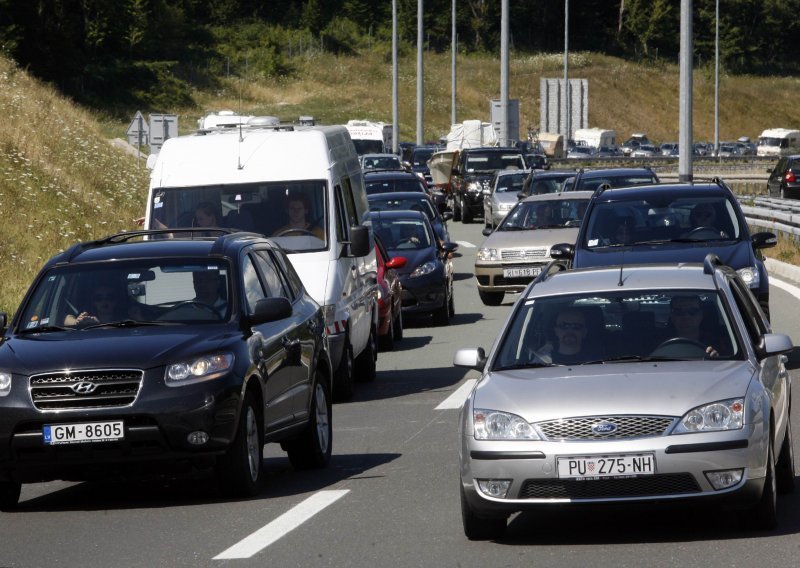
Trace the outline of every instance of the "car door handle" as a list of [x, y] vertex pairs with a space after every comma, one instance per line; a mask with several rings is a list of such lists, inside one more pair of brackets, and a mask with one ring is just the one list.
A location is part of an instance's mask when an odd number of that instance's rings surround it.
[[294, 340], [289, 337], [290, 336], [283, 336], [282, 341], [282, 345], [288, 350], [292, 349], [298, 346], [300, 342], [298, 341], [300, 340]]

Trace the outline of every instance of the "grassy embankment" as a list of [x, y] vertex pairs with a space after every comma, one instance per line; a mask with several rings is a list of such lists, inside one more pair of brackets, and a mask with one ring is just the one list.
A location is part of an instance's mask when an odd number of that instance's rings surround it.
[[[76, 107], [50, 87], [41, 84], [0, 57], [0, 177], [0, 204], [6, 220], [0, 227], [0, 311], [14, 312], [25, 290], [45, 260], [76, 241], [102, 237], [113, 232], [136, 228], [132, 221], [144, 211], [148, 171], [129, 156], [111, 147], [106, 139], [123, 137], [127, 123], [112, 122], [100, 114]], [[341, 123], [352, 117], [391, 121], [391, 64], [385, 53], [346, 58], [328, 55], [292, 60], [298, 70], [292, 78], [257, 82], [223, 80], [223, 88], [211, 93], [197, 93], [198, 108], [158, 110], [178, 114], [182, 133], [191, 131], [197, 118], [209, 111], [229, 108], [247, 113], [275, 115], [287, 121], [307, 113], [327, 124]], [[640, 65], [597, 54], [577, 53], [570, 57], [570, 76], [589, 78], [589, 125], [615, 129], [622, 139], [634, 131], [645, 130], [654, 140], [677, 140], [678, 110], [678, 67], [670, 63]], [[797, 78], [721, 77], [720, 138], [755, 137], [764, 127], [800, 125], [800, 111], [794, 103]], [[490, 100], [499, 96], [499, 60], [485, 56], [459, 57], [458, 78], [458, 120], [488, 117]], [[520, 133], [539, 124], [539, 77], [560, 77], [563, 68], [560, 54], [546, 55], [515, 55], [511, 58], [510, 97], [520, 99]], [[436, 139], [448, 130], [450, 121], [450, 54], [427, 54], [425, 61], [425, 140]], [[402, 141], [416, 139], [416, 58], [412, 52], [400, 59], [400, 129]], [[713, 73], [698, 69], [694, 79], [694, 138], [713, 138]], [[797, 258], [793, 242], [785, 242], [770, 254], [790, 262]]]

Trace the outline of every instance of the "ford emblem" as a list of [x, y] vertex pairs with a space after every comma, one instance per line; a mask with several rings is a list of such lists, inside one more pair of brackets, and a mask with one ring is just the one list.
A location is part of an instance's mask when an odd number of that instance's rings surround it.
[[591, 429], [594, 433], [599, 434], [609, 434], [614, 433], [617, 429], [617, 425], [610, 422], [604, 421], [592, 425]]

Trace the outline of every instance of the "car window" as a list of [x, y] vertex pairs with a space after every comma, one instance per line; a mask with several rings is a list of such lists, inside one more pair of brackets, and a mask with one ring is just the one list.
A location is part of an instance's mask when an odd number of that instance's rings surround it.
[[578, 227], [588, 205], [588, 199], [549, 199], [545, 201], [527, 201], [518, 203], [507, 215], [498, 227], [497, 231], [507, 231], [554, 228], [571, 227]]
[[612, 360], [668, 359], [687, 360], [702, 360], [708, 357], [707, 347], [712, 346], [720, 359], [742, 359], [743, 355], [730, 317], [717, 291], [697, 290], [665, 290], [656, 292], [630, 291], [597, 292], [532, 299], [528, 300], [519, 307], [498, 346], [491, 368], [497, 370], [539, 362], [561, 364], [589, 364]]
[[424, 192], [425, 188], [418, 179], [410, 178], [402, 179], [374, 180], [364, 181], [367, 195], [399, 191], [405, 191]]
[[754, 345], [758, 344], [762, 335], [768, 331], [763, 319], [755, 305], [751, 292], [736, 279], [731, 279], [731, 290], [738, 309], [744, 321], [751, 343]]
[[302, 281], [284, 251], [280, 249], [274, 249], [272, 253], [286, 278], [288, 285], [291, 290], [293, 299], [302, 296], [303, 286]]
[[258, 301], [267, 297], [267, 296], [254, 264], [249, 255], [245, 255], [242, 262], [242, 274], [244, 294], [248, 309], [248, 313], [254, 313], [256, 305]]
[[523, 183], [528, 174], [524, 173], [519, 173], [521, 174], [504, 175], [499, 177], [495, 186], [495, 192], [501, 193], [506, 192], [510, 192], [517, 193], [522, 190]]
[[285, 297], [292, 301], [292, 295], [278, 268], [276, 266], [273, 259], [267, 251], [256, 251], [253, 257], [254, 262], [262, 274], [267, 292], [270, 297]]
[[431, 247], [433, 242], [433, 236], [427, 229], [426, 224], [414, 219], [373, 219], [373, 229], [378, 235], [387, 250], [417, 250]]
[[429, 220], [434, 221], [436, 218], [436, 213], [428, 198], [423, 196], [420, 198], [402, 198], [394, 199], [390, 197], [379, 199], [369, 199], [370, 206], [370, 210], [375, 211], [406, 210], [412, 210], [424, 213]]

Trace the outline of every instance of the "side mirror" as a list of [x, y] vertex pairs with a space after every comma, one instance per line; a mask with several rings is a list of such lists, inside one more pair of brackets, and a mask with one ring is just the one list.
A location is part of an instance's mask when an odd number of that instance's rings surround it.
[[575, 249], [574, 245], [567, 243], [560, 243], [553, 246], [550, 250], [550, 255], [553, 260], [570, 260], [574, 257]]
[[755, 234], [751, 237], [754, 249], [761, 249], [774, 247], [777, 243], [777, 239], [776, 235], [770, 232], [760, 232]]
[[528, 197], [529, 196], [528, 193], [524, 192], [525, 191], [521, 191], [517, 193], [517, 197], [520, 201], [521, 200]]
[[458, 248], [459, 245], [457, 243], [449, 242], [444, 242], [441, 247], [444, 252], [450, 253], [455, 252]]
[[292, 307], [290, 301], [284, 297], [272, 297], [262, 299], [257, 302], [253, 313], [248, 317], [250, 325], [256, 325], [286, 319], [292, 315]]
[[407, 262], [407, 258], [400, 256], [396, 256], [398, 257], [393, 257], [388, 260], [385, 264], [386, 268], [395, 269], [405, 266]]
[[0, 312], [0, 333], [6, 329], [8, 324], [8, 318], [7, 313], [3, 312]]
[[476, 348], [465, 348], [457, 350], [454, 356], [454, 366], [467, 368], [482, 371], [485, 366], [487, 361], [484, 349], [480, 347]]
[[349, 256], [360, 257], [366, 256], [371, 250], [369, 235], [369, 229], [365, 226], [355, 226], [350, 228]]
[[453, 213], [449, 211], [444, 211], [446, 212], [442, 213], [442, 218], [446, 221], [452, 220], [453, 218]]
[[158, 154], [150, 154], [147, 159], [146, 164], [147, 169], [151, 170], [154, 169]]
[[484, 236], [488, 236], [492, 234], [493, 230], [493, 229], [486, 227], [482, 230], [482, 235]]
[[788, 335], [782, 334], [770, 333], [762, 335], [760, 342], [755, 347], [756, 354], [759, 359], [763, 359], [771, 355], [784, 354], [790, 353], [793, 348], [792, 340]]

